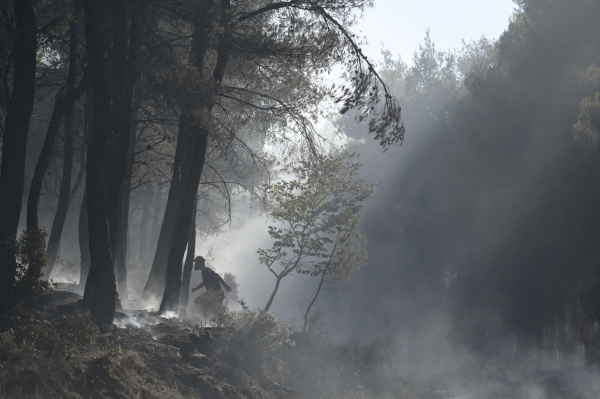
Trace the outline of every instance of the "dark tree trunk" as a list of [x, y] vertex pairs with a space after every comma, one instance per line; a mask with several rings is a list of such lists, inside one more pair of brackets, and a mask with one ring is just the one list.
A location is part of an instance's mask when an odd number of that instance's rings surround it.
[[109, 161], [106, 165], [107, 181], [107, 198], [109, 222], [109, 231], [112, 254], [116, 257], [117, 247], [117, 239], [119, 227], [119, 216], [121, 205], [122, 184], [125, 177], [128, 160], [130, 140], [130, 129], [133, 89], [133, 85], [129, 85], [128, 75], [127, 48], [128, 31], [127, 26], [127, 3], [119, 0], [111, 0], [112, 28], [112, 53], [110, 57], [110, 85], [112, 104], [110, 126], [111, 135], [109, 149]]
[[[156, 193], [153, 216], [151, 231], [149, 239], [150, 240], [150, 249], [147, 247], [144, 253], [144, 260], [147, 261], [155, 253], [150, 251], [151, 248], [155, 248], [157, 244], [160, 230], [161, 226], [162, 213], [163, 205], [163, 186], [158, 179], [156, 182]], [[146, 235], [148, 234], [146, 231]]]
[[[73, 115], [74, 103], [68, 104], [68, 109], [65, 115], [64, 132], [65, 132], [64, 145], [63, 169], [60, 187], [58, 203], [55, 216], [48, 241], [48, 262], [44, 270], [44, 276], [49, 279], [60, 250], [60, 242], [64, 225], [68, 211], [71, 193], [71, 183], [73, 164], [73, 144], [74, 140], [73, 123]], [[76, 49], [71, 48], [71, 56], [76, 56]], [[75, 40], [72, 35], [71, 39]], [[74, 84], [74, 81], [70, 83]]]
[[[87, 201], [87, 177], [84, 189], [84, 194], [80, 209], [78, 228], [79, 230], [79, 245], [81, 257], [80, 262], [80, 274], [79, 287], [85, 287], [88, 277], [90, 266], [89, 237], [88, 208]], [[85, 128], [82, 135], [83, 141], [81, 158], [82, 162], [81, 168], [86, 168], [87, 163], [85, 160], [85, 148], [88, 144], [93, 120], [93, 91], [89, 87], [86, 94], [85, 109]], [[89, 301], [92, 297], [88, 297], [87, 305]], [[92, 292], [90, 291], [88, 295]]]
[[[42, 149], [35, 167], [27, 202], [27, 229], [38, 229], [38, 206], [44, 179], [56, 137], [58, 134], [61, 121], [67, 113], [72, 113], [76, 100], [84, 93], [90, 80], [89, 77], [85, 76], [79, 86], [76, 88], [77, 70], [77, 56], [79, 39], [78, 34], [78, 21], [81, 17], [81, 6], [80, 1], [76, 1], [75, 10], [75, 18], [71, 24], [70, 29], [70, 37], [69, 68], [66, 85], [65, 92], [59, 91], [56, 97], [53, 113], [48, 128]], [[53, 266], [52, 258], [50, 257], [48, 276]], [[71, 122], [65, 123], [65, 127], [69, 126], [72, 130], [72, 115]], [[62, 231], [62, 226], [55, 231]], [[63, 184], [61, 182], [61, 194]], [[70, 185], [67, 189], [70, 191]]]
[[120, 298], [128, 299], [128, 287], [126, 262], [127, 238], [129, 211], [129, 192], [131, 183], [131, 179], [126, 177], [122, 187], [121, 200], [119, 206], [117, 241], [115, 264], [115, 268], [117, 285], [117, 289]]
[[133, 171], [133, 164], [135, 153], [135, 142], [137, 126], [137, 113], [136, 111], [130, 129], [130, 142], [131, 144], [129, 148], [127, 169], [126, 174], [121, 187], [121, 198], [119, 214], [119, 221], [118, 240], [116, 256], [117, 289], [120, 297], [126, 300], [128, 299], [128, 284], [126, 263], [128, 243], [129, 211], [131, 186]]
[[189, 120], [186, 114], [182, 114], [179, 123], [178, 136], [172, 171], [172, 176], [167, 199], [164, 216], [158, 239], [154, 253], [153, 262], [146, 285], [145, 285], [142, 298], [148, 300], [154, 297], [158, 297], [164, 288], [164, 280], [169, 249], [179, 201], [181, 180], [181, 168], [184, 159], [189, 136]]
[[88, 277], [90, 266], [89, 234], [87, 204], [87, 184], [86, 186], [80, 209], [79, 222], [79, 244], [81, 256], [80, 263], [80, 276], [79, 285], [85, 285]]
[[20, 0], [14, 2], [14, 9], [16, 21], [16, 54], [12, 97], [7, 107], [2, 147], [2, 166], [0, 174], [0, 323], [7, 311], [14, 303], [14, 289], [16, 273], [16, 262], [13, 244], [17, 233], [23, 193], [26, 147], [30, 120], [34, 101], [37, 41], [36, 32], [36, 20], [32, 0]]
[[90, 138], [88, 145], [87, 168], [87, 197], [88, 209], [93, 209], [93, 212], [88, 212], [90, 254], [91, 264], [84, 299], [88, 298], [90, 302], [90, 311], [92, 319], [98, 325], [113, 324], [116, 301], [116, 285], [113, 267], [114, 262], [109, 229], [109, 208], [107, 196], [107, 185], [105, 167], [108, 157], [108, 146], [111, 123], [111, 96], [109, 84], [108, 66], [104, 54], [106, 33], [103, 24], [108, 18], [103, 11], [101, 2], [94, 0], [85, 0], [85, 26], [86, 40], [92, 75], [94, 100], [93, 120]]
[[[184, 191], [180, 207], [173, 230], [174, 235], [168, 257], [166, 279], [166, 284], [162, 301], [160, 307], [160, 312], [177, 311], [179, 303], [181, 284], [181, 270], [184, 252], [187, 245], [187, 239], [192, 221], [193, 212], [196, 202], [197, 191], [200, 181], [205, 160], [208, 143], [208, 131], [206, 127], [210, 122], [205, 120], [197, 120], [190, 124], [190, 134], [195, 143], [187, 146], [194, 151], [189, 163], [189, 167], [183, 170], [189, 170], [188, 176], [184, 176], [182, 187]], [[201, 22], [195, 27], [194, 36], [196, 40], [192, 39], [192, 58], [202, 78], [202, 69], [204, 65], [204, 58], [206, 53], [209, 29], [212, 23], [210, 13], [205, 13]], [[225, 73], [229, 58], [230, 43], [227, 34], [220, 37], [215, 68], [213, 72], [214, 85], [212, 94], [216, 95], [218, 88], [221, 83]], [[220, 0], [221, 11], [225, 13], [229, 11], [230, 5], [230, 0]], [[212, 115], [212, 102], [205, 110], [204, 115]], [[206, 1], [203, 6], [212, 7], [214, 1]], [[227, 27], [223, 27], [225, 32]]]
[[150, 197], [144, 201], [144, 206], [140, 223], [140, 241], [139, 256], [138, 261], [142, 262], [145, 261], [148, 253], [148, 241], [149, 237], [148, 230], [148, 221], [150, 210], [152, 197]]
[[[88, 153], [87, 173], [88, 177], [88, 208], [94, 212], [88, 212], [90, 243], [92, 291], [90, 309], [92, 320], [101, 326], [112, 323], [116, 304], [116, 289], [114, 269], [119, 221], [118, 215], [123, 180], [126, 174], [130, 142], [133, 90], [138, 72], [137, 57], [139, 53], [141, 26], [136, 2], [132, 7], [131, 34], [128, 34], [128, 1], [110, 0], [110, 17], [106, 6], [97, 1], [85, 0], [86, 41], [93, 79], [94, 101], [94, 113], [92, 131]], [[113, 38], [110, 57], [104, 53], [107, 48], [106, 41], [108, 37]], [[106, 21], [111, 21], [110, 36], [106, 29]], [[130, 45], [127, 52], [128, 41]]]
[[187, 308], [189, 300], [189, 292], [191, 277], [195, 255], [196, 241], [196, 225], [197, 203], [195, 204], [192, 219], [192, 223], [189, 234], [187, 248], [187, 253], [183, 270], [181, 288], [181, 295], [179, 305], [179, 314], [182, 316], [187, 316]]
[[187, 245], [196, 201], [197, 192], [205, 160], [207, 148], [207, 132], [199, 128], [194, 128], [196, 137], [194, 145], [194, 152], [191, 162], [191, 166], [183, 195], [181, 206], [174, 229], [173, 243], [169, 252], [166, 276], [166, 283], [163, 298], [160, 307], [160, 312], [173, 311], [178, 311], [180, 295], [183, 256]]
[[[184, 161], [193, 165], [186, 158], [193, 146], [188, 141], [200, 139], [199, 135], [205, 134], [197, 127], [192, 126], [189, 115], [182, 111], [179, 123], [178, 139], [173, 167], [173, 173], [163, 222], [151, 271], [142, 297], [147, 300], [162, 293], [166, 292], [165, 279], [169, 265], [178, 258], [182, 258], [185, 246], [180, 255], [178, 250], [176, 255], [170, 260], [172, 248], [176, 240], [175, 235], [180, 234], [185, 234], [184, 240], [185, 244], [189, 226], [182, 233], [178, 232], [181, 209], [185, 200], [185, 192], [189, 187], [186, 177], [190, 169], [183, 166], [183, 171], [179, 173], [179, 168]], [[207, 11], [213, 8], [214, 0], [207, 0], [199, 6], [198, 14], [201, 19], [195, 24], [190, 53], [190, 63], [197, 67], [201, 79], [203, 79], [204, 58], [208, 47], [208, 40], [213, 24], [214, 15]], [[215, 71], [224, 74], [227, 56], [220, 47]], [[179, 269], [178, 282], [172, 282], [173, 287], [181, 285], [181, 259], [178, 266], [172, 266]], [[178, 306], [179, 291], [175, 302], [170, 296], [168, 308], [172, 308]], [[215, 78], [215, 90], [223, 78], [217, 74], [212, 74]], [[222, 9], [228, 8], [229, 0], [222, 0]], [[171, 279], [175, 278], [176, 271], [171, 271]], [[205, 110], [210, 114], [212, 105]], [[187, 217], [191, 217], [191, 211], [187, 211]], [[161, 310], [164, 302], [164, 293], [161, 305]], [[203, 140], [207, 140], [205, 136], [199, 143]]]

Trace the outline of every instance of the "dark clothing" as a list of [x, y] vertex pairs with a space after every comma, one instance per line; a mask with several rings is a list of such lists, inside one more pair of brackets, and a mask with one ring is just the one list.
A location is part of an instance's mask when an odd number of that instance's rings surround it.
[[222, 293], [219, 275], [211, 269], [206, 266], [202, 271], [202, 279], [204, 283], [204, 286], [207, 291], [210, 290], [217, 291]]

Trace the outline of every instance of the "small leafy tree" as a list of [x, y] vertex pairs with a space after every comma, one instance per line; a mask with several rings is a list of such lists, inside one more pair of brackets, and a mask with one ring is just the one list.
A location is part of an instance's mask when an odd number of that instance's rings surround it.
[[350, 207], [346, 207], [340, 215], [339, 223], [335, 227], [329, 251], [328, 256], [322, 260], [314, 263], [307, 268], [300, 266], [297, 272], [320, 278], [319, 284], [314, 297], [305, 311], [303, 318], [303, 332], [306, 332], [309, 321], [310, 310], [315, 303], [321, 291], [326, 290], [333, 289], [333, 286], [348, 279], [353, 273], [364, 265], [366, 260], [366, 251], [361, 247], [365, 240], [358, 229], [360, 220], [358, 214], [354, 213]]
[[298, 180], [282, 181], [272, 185], [266, 185], [267, 196], [275, 202], [275, 209], [271, 214], [279, 226], [269, 226], [269, 234], [274, 241], [271, 248], [257, 250], [260, 262], [266, 266], [276, 279], [275, 287], [264, 310], [268, 311], [278, 290], [281, 280], [293, 272], [322, 277], [316, 296], [307, 310], [308, 313], [320, 291], [349, 277], [355, 271], [363, 265], [366, 254], [360, 245], [364, 240], [358, 230], [359, 218], [358, 214], [364, 200], [373, 196], [375, 183], [356, 177], [360, 164], [353, 161], [357, 154], [341, 153], [332, 153], [311, 161], [305, 161], [295, 170]]
[[52, 287], [52, 282], [43, 279], [43, 275], [42, 270], [48, 261], [46, 249], [46, 241], [47, 233], [42, 229], [31, 229], [23, 232], [16, 242], [14, 252], [16, 255], [17, 264], [16, 273], [15, 298], [19, 301], [27, 297], [37, 298], [47, 292]]

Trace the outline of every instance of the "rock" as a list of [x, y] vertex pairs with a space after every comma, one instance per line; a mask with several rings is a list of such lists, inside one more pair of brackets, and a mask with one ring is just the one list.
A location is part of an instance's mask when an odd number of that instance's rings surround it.
[[201, 368], [208, 365], [210, 362], [208, 358], [204, 355], [199, 353], [194, 353], [189, 356], [189, 358], [188, 363], [192, 366], [197, 368]]

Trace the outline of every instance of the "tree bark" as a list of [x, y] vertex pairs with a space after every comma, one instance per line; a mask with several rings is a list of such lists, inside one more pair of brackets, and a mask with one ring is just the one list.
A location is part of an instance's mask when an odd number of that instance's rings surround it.
[[14, 250], [14, 244], [17, 233], [23, 195], [26, 148], [30, 120], [34, 101], [37, 41], [36, 32], [36, 20], [32, 0], [21, 0], [13, 2], [16, 21], [16, 36], [15, 50], [16, 54], [12, 95], [7, 108], [2, 148], [2, 166], [0, 174], [0, 324], [7, 310], [13, 306], [14, 302], [16, 270], [16, 262]]
[[189, 119], [186, 114], [182, 113], [179, 121], [178, 136], [172, 171], [172, 176], [167, 199], [164, 216], [154, 254], [153, 261], [150, 273], [142, 295], [142, 300], [148, 300], [153, 297], [157, 297], [164, 288], [164, 280], [169, 249], [179, 201], [181, 180], [181, 168], [184, 159], [189, 136]]
[[142, 262], [146, 260], [148, 252], [148, 241], [149, 237], [148, 230], [148, 221], [150, 210], [152, 197], [150, 197], [144, 201], [144, 206], [140, 223], [140, 241], [139, 256], [138, 261]]
[[[161, 310], [165, 306], [172, 310], [178, 305], [181, 274], [181, 263], [185, 249], [185, 243], [189, 228], [183, 228], [189, 221], [182, 221], [182, 209], [187, 200], [188, 190], [193, 190], [186, 176], [188, 170], [195, 176], [199, 173], [195, 191], [197, 189], [203, 165], [196, 165], [200, 158], [200, 149], [207, 144], [207, 131], [200, 125], [199, 121], [192, 122], [186, 112], [181, 113], [177, 147], [180, 148], [180, 141], [186, 132], [190, 132], [189, 140], [194, 139], [197, 145], [190, 167], [183, 167], [183, 172], [179, 174], [174, 162], [172, 179], [167, 206], [155, 257], [149, 279], [144, 290], [144, 296], [147, 300], [163, 286], [165, 294], [169, 290], [169, 299], [165, 302], [164, 294], [161, 304]], [[196, 67], [201, 81], [203, 77], [204, 60], [208, 46], [208, 40], [215, 21], [213, 13], [209, 12], [214, 7], [214, 0], [208, 0], [200, 4], [197, 11], [199, 18], [195, 24], [190, 55], [190, 63]], [[226, 41], [221, 38], [217, 56], [217, 62], [213, 73], [214, 95], [222, 80], [228, 60], [229, 46], [225, 46]], [[223, 12], [229, 9], [229, 0], [221, 0], [221, 7]], [[214, 103], [210, 102], [204, 109], [206, 115], [210, 115]], [[167, 276], [167, 285], [171, 279], [172, 287], [168, 289], [164, 285], [165, 267]], [[184, 217], [191, 218], [191, 207], [183, 212]], [[181, 251], [182, 242], [177, 243], [178, 249], [172, 249], [178, 239], [185, 240]], [[188, 146], [188, 155], [192, 146], [188, 143], [181, 142], [181, 147]], [[176, 296], [171, 290], [178, 286]], [[175, 190], [177, 195], [171, 196], [171, 189]], [[164, 262], [165, 253], [169, 253], [166, 262]], [[179, 271], [174, 270], [168, 271], [171, 266]], [[193, 168], [200, 168], [199, 172]], [[194, 176], [191, 182], [196, 181]], [[186, 192], [177, 193], [181, 190]]]
[[88, 209], [93, 209], [93, 212], [88, 212], [90, 255], [91, 263], [84, 299], [88, 298], [90, 302], [90, 311], [92, 319], [98, 325], [109, 325], [113, 323], [116, 301], [116, 285], [113, 267], [114, 263], [109, 226], [109, 207], [107, 195], [107, 178], [105, 169], [108, 158], [108, 145], [111, 127], [111, 96], [107, 61], [104, 55], [106, 33], [102, 23], [108, 19], [103, 11], [101, 2], [94, 0], [85, 0], [85, 26], [86, 40], [92, 75], [94, 101], [93, 120], [88, 150], [86, 173], [87, 173]]
[[[160, 307], [160, 312], [177, 311], [179, 303], [181, 284], [181, 269], [192, 217], [196, 201], [197, 190], [200, 183], [203, 168], [205, 161], [208, 142], [208, 134], [207, 125], [211, 122], [204, 120], [195, 120], [190, 125], [190, 130], [194, 143], [188, 147], [194, 151], [189, 168], [183, 168], [190, 171], [182, 186], [184, 190], [182, 200], [174, 229], [174, 236], [170, 250], [167, 265], [166, 284], [162, 301]], [[209, 13], [203, 13], [203, 19], [195, 27], [192, 51], [192, 59], [197, 67], [201, 79], [207, 47], [207, 39], [213, 22]], [[230, 44], [226, 26], [221, 26], [223, 30], [219, 42], [215, 67], [212, 76], [213, 80], [212, 95], [216, 95], [225, 73], [229, 58]], [[230, 8], [230, 0], [220, 0], [221, 13], [227, 13]], [[210, 102], [202, 114], [211, 115], [214, 102]], [[205, 7], [212, 8], [213, 2], [206, 0]]]
[[44, 270], [44, 276], [49, 279], [58, 255], [61, 237], [68, 210], [71, 191], [71, 182], [73, 163], [73, 135], [72, 116], [73, 106], [65, 116], [65, 135], [64, 146], [63, 169], [60, 187], [58, 203], [48, 242], [48, 262]]
[[121, 200], [119, 206], [117, 241], [115, 264], [115, 268], [117, 285], [117, 289], [120, 298], [127, 299], [128, 295], [127, 269], [126, 265], [127, 237], [129, 213], [129, 198], [131, 182], [131, 178], [126, 177], [122, 185]]
[[197, 203], [195, 204], [193, 213], [192, 222], [188, 238], [187, 253], [183, 270], [181, 288], [181, 295], [179, 305], [179, 314], [182, 316], [187, 316], [187, 308], [189, 300], [189, 290], [195, 255], [196, 243], [196, 225]]
[[133, 164], [135, 153], [135, 142], [137, 126], [137, 110], [130, 127], [130, 143], [128, 157], [127, 171], [121, 187], [121, 197], [119, 214], [118, 239], [116, 258], [117, 288], [120, 298], [128, 300], [128, 284], [126, 263], [128, 242], [129, 211], [132, 178], [133, 172]]
[[90, 82], [89, 78], [85, 73], [79, 86], [76, 88], [77, 70], [77, 55], [79, 38], [78, 37], [78, 29], [77, 18], [81, 16], [76, 5], [76, 17], [74, 21], [71, 25], [69, 63], [69, 68], [66, 85], [65, 94], [61, 91], [56, 95], [54, 110], [49, 124], [44, 142], [34, 170], [27, 202], [27, 229], [38, 229], [38, 208], [43, 182], [52, 152], [55, 140], [58, 134], [61, 122], [65, 114], [73, 109], [75, 102], [86, 90]]
[[[91, 138], [88, 150], [88, 208], [95, 212], [88, 212], [90, 239], [91, 268], [89, 277], [93, 283], [90, 307], [92, 319], [98, 325], [112, 324], [116, 302], [116, 287], [114, 269], [119, 221], [119, 204], [121, 200], [121, 190], [127, 167], [130, 144], [133, 90], [139, 71], [137, 63], [140, 47], [141, 23], [137, 3], [133, 4], [130, 35], [128, 29], [128, 1], [114, 0], [110, 1], [110, 17], [100, 1], [85, 0], [85, 16], [86, 40], [93, 80], [94, 100], [94, 113]], [[110, 58], [105, 53], [107, 48], [106, 41], [108, 37], [113, 38]], [[110, 34], [104, 25], [107, 21], [111, 21]]]
[[[71, 194], [71, 183], [73, 164], [73, 144], [74, 140], [73, 121], [73, 115], [75, 100], [74, 96], [77, 70], [78, 28], [78, 20], [81, 16], [80, 2], [76, 2], [75, 11], [75, 17], [70, 27], [70, 37], [69, 68], [66, 86], [67, 96], [61, 108], [64, 108], [64, 145], [63, 170], [60, 187], [58, 205], [48, 241], [48, 261], [43, 274], [49, 279], [60, 250], [60, 241], [69, 206]], [[41, 182], [46, 171], [49, 155], [47, 154], [44, 165], [40, 166], [42, 178], [38, 178], [40, 186], [35, 188], [34, 198], [30, 195], [28, 199], [27, 218], [28, 229], [38, 228], [37, 208], [40, 194]], [[77, 98], [83, 94], [83, 88], [79, 88], [77, 92]], [[55, 140], [51, 137], [50, 148]], [[46, 139], [51, 135], [49, 130]], [[43, 158], [41, 155], [37, 163]], [[39, 171], [37, 165], [35, 171]]]
[[178, 311], [180, 295], [183, 256], [188, 242], [188, 238], [192, 222], [192, 216], [196, 201], [197, 192], [205, 160], [208, 142], [207, 137], [207, 133], [200, 128], [196, 128], [197, 130], [193, 157], [191, 161], [191, 167], [184, 191], [180, 210], [174, 230], [173, 242], [169, 253], [167, 266], [166, 281], [163, 298], [160, 307], [160, 312], [174, 311]]
[[[81, 256], [80, 263], [80, 275], [79, 286], [85, 287], [87, 282], [90, 267], [89, 232], [87, 196], [88, 191], [87, 186], [87, 177], [84, 189], [84, 194], [80, 209], [78, 228], [78, 233], [80, 252]], [[81, 160], [82, 160], [81, 168], [86, 168], [87, 163], [85, 159], [85, 148], [88, 144], [92, 125], [93, 125], [93, 90], [89, 87], [86, 94], [84, 122], [85, 120], [85, 128], [82, 135], [83, 140]], [[88, 306], [92, 297], [89, 296], [86, 303], [84, 297], [84, 301]], [[90, 291], [88, 295], [92, 292]]]
[[84, 194], [80, 209], [78, 229], [79, 227], [79, 244], [81, 256], [80, 263], [80, 276], [79, 285], [85, 285], [88, 277], [90, 266], [89, 234], [89, 230], [87, 204], [87, 183], [84, 190]]
[[[163, 186], [159, 179], [156, 182], [156, 193], [152, 223], [152, 225], [149, 240], [150, 246], [149, 248], [147, 244], [144, 254], [143, 260], [146, 261], [155, 253], [150, 250], [150, 248], [156, 248], [157, 243], [161, 226], [162, 213], [163, 205]], [[146, 236], [148, 235], [148, 232], [145, 232]]]

